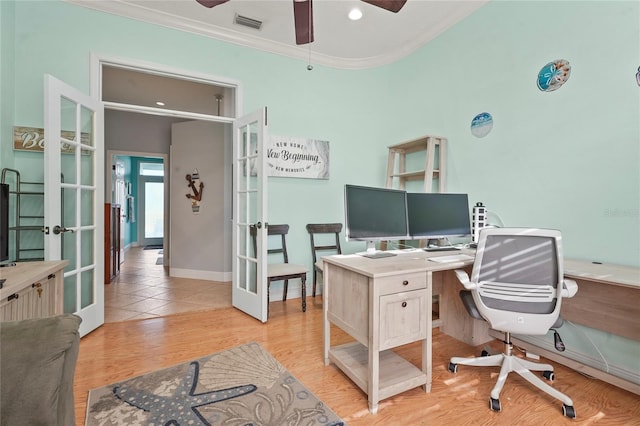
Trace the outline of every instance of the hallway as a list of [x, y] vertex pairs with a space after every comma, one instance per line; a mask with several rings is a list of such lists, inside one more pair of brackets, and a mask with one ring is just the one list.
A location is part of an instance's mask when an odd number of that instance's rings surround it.
[[162, 249], [145, 250], [141, 247], [133, 247], [126, 251], [125, 260], [121, 265], [120, 273], [110, 284], [106, 284], [104, 294], [105, 316], [105, 323], [110, 323], [136, 319], [151, 318], [186, 312], [223, 308], [231, 306], [231, 282], [215, 282], [203, 280], [169, 277], [168, 272], [162, 264]]

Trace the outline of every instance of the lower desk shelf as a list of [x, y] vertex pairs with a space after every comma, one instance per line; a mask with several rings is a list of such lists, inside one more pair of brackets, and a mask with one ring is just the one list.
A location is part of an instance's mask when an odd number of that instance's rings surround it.
[[[427, 374], [391, 350], [386, 350], [379, 353], [379, 400], [384, 399], [414, 388], [427, 384]], [[368, 395], [368, 376], [369, 372], [368, 357], [368, 348], [359, 343], [355, 342], [329, 348], [329, 359], [333, 362], [361, 389]]]

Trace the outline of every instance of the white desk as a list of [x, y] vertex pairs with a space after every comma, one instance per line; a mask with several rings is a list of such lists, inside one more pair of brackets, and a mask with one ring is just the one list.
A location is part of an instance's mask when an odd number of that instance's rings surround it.
[[[356, 255], [340, 255], [324, 257], [323, 279], [324, 337], [324, 357], [326, 366], [332, 361], [357, 385], [368, 395], [369, 409], [372, 413], [377, 413], [378, 401], [422, 385], [426, 392], [430, 392], [432, 377], [431, 367], [432, 361], [432, 297], [434, 286], [442, 287], [442, 278], [438, 272], [461, 268], [471, 264], [472, 260], [450, 263], [438, 263], [428, 260], [429, 257], [448, 256], [453, 252], [427, 253], [421, 250], [412, 252], [397, 251], [398, 256], [376, 259], [371, 259]], [[416, 367], [393, 352], [391, 348], [418, 341], [422, 342], [422, 369]], [[356, 342], [331, 347], [331, 322], [354, 338]], [[465, 315], [469, 322], [477, 321]]]
[[[422, 251], [408, 252], [397, 251], [398, 256], [371, 260], [354, 254], [324, 257], [324, 359], [327, 366], [331, 361], [368, 395], [370, 412], [377, 412], [379, 401], [418, 386], [423, 386], [426, 392], [430, 392], [432, 355], [431, 345], [432, 325], [440, 326], [443, 333], [474, 346], [480, 345], [500, 336], [488, 328], [488, 323], [470, 317], [463, 306], [458, 294], [462, 287], [455, 277], [453, 269], [470, 268], [473, 262], [438, 263], [427, 260], [433, 256], [448, 256], [455, 252], [426, 253]], [[565, 259], [565, 275], [578, 281], [578, 293], [573, 298], [563, 299], [562, 316], [570, 321], [640, 341], [640, 292], [640, 269], [631, 267], [595, 264], [584, 261]], [[620, 378], [570, 359], [559, 352], [547, 351], [523, 341], [517, 341], [518, 346], [533, 348], [534, 352], [615, 385], [640, 394], [640, 386]], [[391, 348], [417, 341], [422, 341], [422, 367], [417, 368], [394, 353]], [[336, 325], [355, 339], [355, 343], [331, 347], [331, 324]], [[432, 297], [435, 293], [439, 295], [439, 320], [432, 321]], [[455, 253], [475, 254], [473, 250], [463, 250]]]

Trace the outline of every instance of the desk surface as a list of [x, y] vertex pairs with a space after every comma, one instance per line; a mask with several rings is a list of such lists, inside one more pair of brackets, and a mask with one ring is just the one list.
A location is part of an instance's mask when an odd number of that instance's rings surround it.
[[[324, 257], [323, 260], [372, 278], [397, 274], [398, 271], [411, 272], [450, 270], [472, 265], [473, 261], [469, 260], [449, 263], [440, 263], [428, 260], [431, 258], [459, 254], [475, 255], [475, 249], [464, 249], [454, 252], [427, 252], [417, 249], [412, 251], [398, 250], [390, 251], [397, 256], [372, 259], [355, 254], [339, 255]], [[564, 259], [565, 276], [572, 279], [584, 279], [604, 283], [630, 287], [640, 290], [640, 269], [628, 266], [611, 264], [601, 264], [588, 261], [573, 259]]]
[[419, 249], [409, 251], [403, 250], [392, 250], [391, 252], [398, 255], [395, 256], [373, 259], [356, 254], [338, 255], [323, 257], [323, 260], [368, 277], [375, 278], [387, 276], [396, 275], [400, 272], [405, 273], [447, 270], [459, 268], [472, 264], [473, 260], [466, 260], [457, 262], [443, 263], [434, 262], [429, 260], [431, 258], [449, 256], [456, 254], [464, 254], [474, 256], [475, 250], [469, 249], [464, 249], [454, 252], [426, 252]]
[[587, 261], [571, 259], [565, 259], [564, 266], [565, 276], [574, 279], [586, 279], [593, 281], [631, 287], [640, 289], [640, 268], [620, 265], [595, 263]]

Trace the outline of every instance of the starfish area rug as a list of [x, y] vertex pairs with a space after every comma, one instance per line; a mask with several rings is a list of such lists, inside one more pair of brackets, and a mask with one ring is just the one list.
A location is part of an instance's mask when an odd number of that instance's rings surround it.
[[85, 426], [136, 425], [181, 426], [194, 425], [267, 426], [294, 426], [298, 425], [347, 426], [339, 417], [295, 378], [274, 358], [257, 343], [253, 342], [208, 356], [89, 391]]

